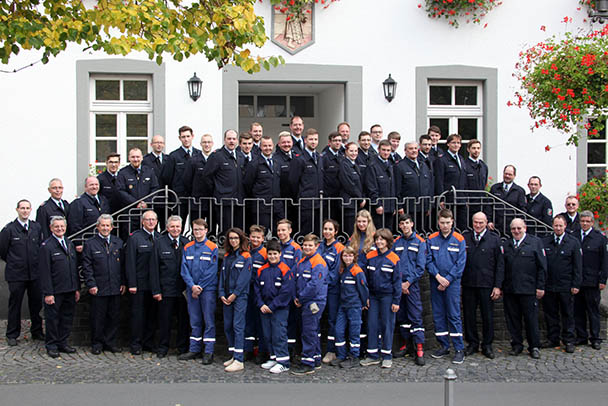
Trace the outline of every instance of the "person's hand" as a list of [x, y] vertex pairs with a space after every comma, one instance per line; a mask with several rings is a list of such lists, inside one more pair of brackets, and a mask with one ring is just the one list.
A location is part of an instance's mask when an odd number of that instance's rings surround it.
[[402, 293], [408, 295], [410, 294], [409, 289], [410, 285], [409, 281], [407, 281], [402, 283]]
[[392, 304], [391, 307], [391, 311], [394, 313], [398, 312], [399, 308], [399, 305]]
[[75, 292], [75, 301], [78, 302], [80, 298], [80, 292], [81, 291], [77, 290]]
[[229, 306], [230, 304], [230, 302], [223, 296], [221, 296], [220, 299], [224, 305]]
[[542, 298], [544, 295], [545, 291], [543, 290], [541, 290], [537, 289], [536, 292], [536, 297], [538, 300], [542, 299]]
[[490, 296], [491, 300], [496, 300], [500, 298], [502, 294], [501, 289], [494, 287]]
[[270, 308], [266, 305], [265, 304], [260, 307], [260, 311], [265, 314], [271, 314], [272, 312]]
[[124, 295], [126, 291], [126, 287], [125, 285], [121, 285], [120, 288], [120, 294], [123, 295]]
[[437, 274], [435, 278], [440, 285], [444, 287], [443, 291], [444, 290], [450, 285], [450, 282], [444, 277], [439, 274]]
[[89, 292], [89, 294], [93, 295], [97, 295], [98, 291], [98, 288], [97, 287], [93, 287], [88, 290]]
[[604, 290], [606, 288], [606, 284], [604, 284], [600, 283], [599, 286], [599, 290]]
[[162, 302], [162, 294], [155, 294], [157, 295], [153, 295], [153, 299], [160, 302], [161, 300]]
[[298, 308], [302, 306], [301, 301], [300, 303], [299, 299], [295, 298], [294, 301], [294, 303]]
[[489, 222], [487, 226], [488, 228], [489, 229], [493, 231], [495, 230], [495, 226], [494, 223], [490, 222]]
[[135, 287], [130, 287], [129, 289], [129, 293], [132, 294], [136, 294], [137, 292], [137, 288]]
[[227, 298], [227, 300], [229, 303], [229, 304], [233, 303], [236, 299], [237, 296], [233, 293]]
[[79, 253], [81, 253], [83, 250], [83, 246], [81, 245], [77, 246], [76, 245], [75, 250]]
[[578, 294], [579, 293], [579, 289], [577, 288], [571, 288], [571, 294], [574, 295]]
[[44, 297], [44, 300], [47, 305], [53, 305], [55, 304], [55, 300], [53, 295], [49, 295]]
[[378, 215], [382, 215], [384, 212], [384, 210], [382, 206], [379, 207], [375, 209], [377, 210], [375, 210]]

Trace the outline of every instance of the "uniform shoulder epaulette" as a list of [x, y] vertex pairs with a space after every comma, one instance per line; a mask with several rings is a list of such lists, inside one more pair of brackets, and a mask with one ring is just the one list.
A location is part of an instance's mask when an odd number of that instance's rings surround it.
[[288, 272], [289, 272], [290, 268], [285, 263], [281, 262], [280, 262], [278, 266], [278, 267], [281, 271], [283, 276]]
[[320, 254], [316, 253], [316, 254], [312, 256], [310, 260], [312, 267], [316, 266], [317, 265], [327, 266], [326, 262], [325, 261]]
[[295, 241], [291, 241], [290, 245], [294, 248], [300, 250], [301, 250], [301, 246], [297, 243]]
[[454, 237], [460, 242], [464, 241], [464, 239], [463, 235], [459, 233], [454, 231], [453, 234]]
[[338, 254], [341, 254], [345, 247], [342, 243], [338, 242], [335, 245], [336, 250]]
[[206, 246], [212, 250], [216, 249], [217, 247], [217, 245], [213, 242], [209, 240], [208, 239], [205, 243]]
[[304, 262], [305, 261], [305, 257], [303, 257], [298, 261], [298, 265]]
[[425, 239], [419, 235], [417, 234], [416, 233], [416, 238], [421, 242], [425, 242]]
[[184, 249], [185, 250], [194, 245], [195, 243], [195, 241], [190, 241], [189, 243], [185, 244]]
[[438, 235], [439, 237], [439, 232], [435, 232], [433, 233], [428, 237], [429, 239], [436, 238]]
[[399, 256], [392, 251], [391, 251], [387, 254], [387, 258], [392, 261], [394, 265], [395, 264], [400, 260]]
[[376, 257], [378, 254], [378, 252], [376, 250], [372, 250], [366, 254], [366, 258], [369, 259]]
[[257, 274], [258, 278], [261, 274], [262, 270], [269, 268], [269, 263], [266, 263], [258, 269]]
[[361, 268], [356, 264], [350, 269], [351, 274], [354, 276], [355, 276], [360, 273], [363, 272]]
[[402, 238], [402, 236], [397, 236], [397, 238], [395, 238], [393, 244]]
[[241, 251], [241, 256], [243, 256], [245, 258], [251, 258], [251, 255], [249, 251], [243, 251], [242, 253]]
[[265, 259], [267, 259], [267, 251], [265, 247], [263, 247], [257, 252]]

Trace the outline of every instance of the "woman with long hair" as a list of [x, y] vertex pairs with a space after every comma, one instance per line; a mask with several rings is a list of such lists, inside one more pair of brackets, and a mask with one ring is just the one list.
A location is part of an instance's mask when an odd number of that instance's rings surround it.
[[361, 261], [365, 256], [373, 247], [374, 242], [373, 237], [376, 230], [372, 217], [369, 211], [364, 209], [359, 211], [355, 219], [355, 225], [353, 233], [349, 240], [348, 245], [354, 248], [358, 255], [360, 265]]
[[236, 372], [244, 369], [244, 332], [250, 280], [251, 276], [252, 259], [249, 250], [249, 240], [240, 228], [230, 228], [226, 234], [225, 247], [225, 254], [220, 277], [218, 294], [224, 306], [223, 312], [224, 320], [224, 329], [232, 357], [224, 363], [226, 372]]

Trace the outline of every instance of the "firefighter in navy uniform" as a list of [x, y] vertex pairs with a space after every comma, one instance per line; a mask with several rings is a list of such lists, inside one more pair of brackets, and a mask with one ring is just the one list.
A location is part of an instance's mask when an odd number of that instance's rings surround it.
[[71, 332], [76, 303], [80, 297], [80, 284], [77, 266], [76, 251], [74, 245], [65, 237], [66, 227], [66, 220], [62, 217], [51, 217], [50, 222], [50, 228], [52, 235], [43, 242], [40, 250], [39, 263], [39, 275], [42, 294], [44, 298], [44, 302], [46, 333], [45, 342], [47, 353], [50, 357], [55, 358], [59, 357], [59, 353], [75, 353], [76, 349], [68, 345], [67, 341]]
[[146, 210], [141, 217], [142, 228], [133, 232], [127, 241], [125, 251], [125, 270], [128, 290], [130, 294], [131, 335], [130, 346], [131, 355], [140, 355], [143, 351], [158, 352], [153, 343], [156, 326], [158, 308], [152, 297], [150, 282], [150, 261], [153, 254], [155, 241], [161, 236], [155, 231], [158, 222], [156, 214], [153, 210]]
[[108, 214], [102, 214], [97, 221], [97, 234], [85, 241], [82, 258], [83, 274], [85, 284], [91, 297], [91, 306], [90, 310], [91, 328], [92, 354], [99, 355], [103, 349], [114, 353], [121, 351], [117, 344], [117, 335], [120, 319], [120, 297], [126, 290], [124, 275], [124, 264], [123, 243], [121, 239], [111, 234], [113, 227], [113, 218]]
[[54, 216], [67, 218], [69, 211], [69, 205], [68, 201], [62, 199], [63, 192], [64, 188], [61, 180], [57, 178], [53, 178], [49, 183], [48, 190], [50, 194], [50, 198], [41, 204], [37, 210], [36, 215], [36, 222], [41, 226], [44, 239], [48, 238], [51, 234], [49, 224], [50, 226], [50, 218]]
[[386, 139], [379, 142], [379, 154], [371, 159], [365, 174], [364, 187], [367, 195], [371, 200], [372, 207], [371, 208], [372, 215], [376, 228], [387, 228], [392, 230], [393, 226], [396, 206], [394, 173], [394, 169], [388, 160], [391, 150], [390, 144]]
[[434, 194], [434, 190], [433, 179], [430, 167], [419, 160], [419, 145], [414, 141], [406, 143], [404, 148], [405, 156], [394, 168], [395, 178], [395, 190], [400, 202], [399, 207], [399, 213], [402, 214], [406, 212], [413, 216], [419, 232], [430, 231], [430, 223], [431, 198]]
[[106, 159], [106, 168], [102, 173], [97, 176], [100, 186], [99, 194], [103, 196], [109, 203], [111, 213], [114, 213], [121, 209], [120, 198], [118, 193], [117, 180], [118, 171], [120, 164], [120, 154], [116, 153], [110, 153]]
[[[526, 206], [525, 211], [530, 215], [540, 221], [548, 225], [552, 224], [553, 213], [552, 204], [550, 200], [540, 192], [540, 188], [542, 187], [541, 180], [538, 176], [533, 176], [529, 178], [528, 186], [530, 193], [526, 195]], [[530, 230], [530, 234], [538, 234], [532, 230]]]
[[213, 146], [213, 137], [209, 134], [203, 134], [200, 141], [202, 152], [200, 155], [193, 156], [187, 163], [184, 174], [184, 183], [191, 188], [191, 196], [197, 201], [191, 205], [191, 220], [198, 218], [209, 219], [209, 208], [210, 206], [209, 199], [212, 193], [212, 189], [204, 179], [203, 174], [204, 168], [212, 152]]
[[547, 341], [542, 346], [546, 348], [559, 347], [560, 343], [560, 335], [567, 353], [574, 353], [575, 347], [574, 297], [579, 291], [582, 278], [582, 254], [579, 237], [565, 233], [566, 219], [562, 216], [556, 216], [553, 220], [553, 233], [543, 238], [543, 243], [547, 260], [547, 275], [545, 293], [542, 301], [547, 331]]
[[503, 247], [505, 262], [505, 271], [502, 289], [504, 296], [504, 307], [506, 322], [511, 338], [511, 350], [508, 355], [518, 356], [523, 350], [522, 323], [523, 318], [527, 335], [528, 347], [530, 356], [535, 359], [540, 358], [540, 336], [538, 322], [538, 302], [543, 296], [545, 292], [545, 287], [547, 264], [544, 250], [540, 239], [526, 233], [526, 225], [523, 219], [516, 218], [511, 221], [510, 230], [513, 237], [503, 242]]
[[152, 139], [150, 145], [152, 147], [152, 151], [143, 156], [142, 163], [143, 166], [149, 166], [154, 170], [155, 174], [160, 182], [161, 178], [162, 169], [167, 162], [168, 154], [163, 153], [165, 146], [165, 142], [163, 137], [159, 135], [152, 136]]
[[580, 218], [578, 212], [579, 204], [578, 197], [571, 195], [566, 198], [565, 205], [566, 211], [559, 214], [565, 217], [567, 222], [566, 232], [579, 234], [581, 229]]
[[322, 198], [324, 189], [322, 165], [321, 158], [316, 149], [318, 145], [318, 131], [310, 127], [306, 132], [304, 141], [306, 146], [302, 153], [290, 166], [289, 178], [291, 185], [291, 189], [297, 199], [307, 199], [305, 200], [300, 200], [300, 233], [304, 235], [311, 233], [320, 234], [320, 198]]
[[[266, 229], [275, 229], [274, 224], [284, 212], [281, 208], [281, 202], [273, 202], [272, 198], [278, 198], [281, 192], [280, 187], [279, 167], [276, 166], [272, 156], [273, 143], [270, 136], [262, 136], [261, 143], [261, 154], [253, 154], [253, 160], [247, 166], [245, 170], [245, 175], [243, 180], [245, 191], [247, 197], [259, 199], [258, 201], [251, 202], [247, 205], [249, 222], [262, 226]], [[271, 224], [272, 212], [274, 211], [274, 220]]]
[[[117, 181], [119, 195], [122, 207], [129, 205], [157, 190], [159, 186], [158, 180], [153, 169], [147, 166], [142, 166], [142, 153], [140, 149], [136, 148], [132, 148], [129, 152], [129, 159], [130, 165], [123, 168], [118, 172]], [[138, 229], [140, 225], [139, 216], [132, 216], [129, 230], [129, 223], [121, 224], [121, 239], [126, 240], [130, 232]], [[142, 209], [149, 208], [151, 202], [142, 202], [137, 205], [137, 208]]]
[[189, 320], [186, 300], [183, 295], [186, 286], [181, 276], [181, 268], [184, 246], [190, 242], [186, 237], [182, 236], [182, 220], [178, 215], [168, 217], [166, 226], [167, 232], [155, 241], [154, 248], [150, 261], [150, 285], [152, 296], [158, 303], [159, 344], [157, 358], [165, 358], [169, 350], [172, 322], [174, 315], [177, 320], [176, 346], [179, 354], [187, 353], [189, 346]]
[[[466, 188], [466, 175], [465, 160], [459, 153], [461, 146], [462, 139], [460, 135], [456, 134], [448, 135], [447, 142], [448, 150], [442, 155], [437, 157], [433, 163], [434, 176], [435, 186], [434, 191], [437, 196], [447, 191], [446, 201], [450, 203], [454, 203], [454, 197], [450, 191], [454, 188], [459, 191]], [[466, 214], [466, 208], [463, 206], [456, 206], [454, 212], [456, 216], [456, 227], [461, 230], [466, 229], [468, 221]]]
[[289, 218], [297, 227], [297, 216], [298, 207], [286, 199], [293, 199], [295, 202], [295, 197], [291, 189], [289, 178], [290, 169], [291, 165], [299, 155], [292, 149], [293, 141], [290, 133], [286, 131], [279, 133], [279, 139], [275, 153], [273, 155], [274, 166], [276, 166], [278, 172], [280, 188], [280, 197], [283, 202], [283, 211], [279, 217], [282, 218]]
[[0, 233], [0, 258], [6, 262], [5, 271], [5, 276], [9, 289], [8, 320], [6, 331], [8, 346], [15, 346], [21, 330], [21, 307], [24, 295], [27, 290], [31, 324], [31, 337], [35, 340], [43, 340], [42, 320], [40, 316], [40, 311], [42, 307], [42, 298], [38, 273], [38, 262], [40, 246], [43, 237], [41, 226], [36, 222], [29, 220], [32, 208], [28, 200], [22, 199], [17, 204], [18, 218], [6, 225]]
[[340, 197], [342, 198], [344, 211], [343, 229], [346, 234], [350, 236], [353, 231], [356, 213], [359, 208], [363, 208], [367, 203], [363, 198], [363, 177], [360, 166], [356, 163], [358, 156], [358, 149], [357, 144], [353, 142], [346, 143], [345, 156], [342, 160], [341, 158], [339, 175], [340, 189]]
[[[81, 196], [73, 201], [70, 206], [70, 212], [68, 216], [68, 235], [74, 234], [95, 223], [101, 214], [110, 214], [110, 206], [108, 200], [103, 196], [99, 194], [100, 186], [98, 178], [91, 176], [86, 178], [84, 187], [86, 191]], [[81, 251], [82, 241], [75, 241], [76, 248]]]
[[242, 179], [243, 155], [236, 152], [237, 140], [237, 135], [236, 131], [229, 129], [224, 134], [224, 146], [211, 154], [203, 170], [202, 177], [213, 192], [212, 196], [215, 200], [213, 205], [214, 213], [214, 222], [216, 223], [211, 225], [210, 231], [213, 232], [217, 223], [221, 234], [230, 227], [240, 227], [242, 222], [242, 200], [244, 197], [244, 191]]
[[321, 169], [323, 173], [323, 177], [324, 197], [334, 199], [325, 202], [325, 213], [324, 218], [330, 218], [338, 221], [342, 221], [342, 203], [338, 199], [340, 196], [340, 183], [339, 176], [341, 161], [345, 160], [341, 151], [342, 145], [342, 138], [338, 132], [332, 132], [329, 136], [329, 145], [321, 155]]
[[492, 360], [495, 356], [492, 346], [494, 335], [494, 301], [500, 298], [504, 275], [504, 255], [501, 240], [498, 235], [487, 229], [487, 216], [482, 212], [476, 212], [472, 218], [473, 231], [466, 230], [463, 234], [466, 243], [467, 257], [466, 263], [462, 278], [462, 293], [464, 324], [464, 337], [467, 344], [465, 351], [465, 356], [469, 356], [479, 351], [480, 342], [477, 329], [477, 308], [479, 307], [481, 315], [483, 335], [481, 345], [481, 353]]
[[[490, 189], [490, 193], [505, 202], [519, 210], [525, 211], [526, 207], [525, 190], [514, 182], [516, 175], [516, 168], [512, 165], [506, 165], [503, 170], [503, 182], [495, 183]], [[499, 203], [498, 207], [491, 211], [491, 206], [486, 209], [485, 207], [489, 222], [488, 227], [492, 230], [497, 229], [499, 232], [508, 234], [509, 230], [509, 225], [514, 216], [506, 213], [513, 211], [510, 207], [503, 208]]]
[[366, 169], [370, 161], [376, 153], [374, 149], [371, 146], [372, 139], [370, 133], [366, 131], [362, 131], [359, 133], [358, 140], [359, 145], [358, 150], [358, 154], [356, 159], [356, 163], [360, 170], [362, 180], [364, 178]]
[[[581, 230], [579, 236], [581, 241], [583, 256], [582, 281], [579, 293], [575, 296], [574, 309], [575, 314], [576, 344], [581, 345], [586, 344], [590, 341], [592, 348], [600, 350], [602, 339], [600, 335], [600, 292], [605, 289], [608, 276], [608, 240], [601, 232], [593, 228], [594, 216], [591, 211], [582, 211], [580, 215]], [[589, 326], [587, 330], [587, 319]]]

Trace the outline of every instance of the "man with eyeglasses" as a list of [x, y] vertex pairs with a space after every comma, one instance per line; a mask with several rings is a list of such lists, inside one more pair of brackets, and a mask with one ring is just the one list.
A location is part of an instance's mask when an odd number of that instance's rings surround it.
[[69, 205], [68, 201], [62, 199], [64, 188], [61, 180], [57, 178], [52, 178], [49, 183], [48, 190], [50, 194], [50, 198], [41, 204], [37, 210], [36, 215], [36, 222], [38, 222], [42, 228], [43, 237], [46, 239], [51, 235], [50, 226], [50, 219], [55, 216], [67, 218], [69, 211]]
[[144, 166], [148, 166], [154, 169], [156, 176], [160, 179], [161, 172], [167, 161], [168, 155], [163, 152], [165, 147], [165, 142], [164, 138], [160, 135], [153, 135], [150, 145], [152, 149], [152, 151], [148, 153], [143, 157], [142, 164]]
[[564, 216], [567, 222], [566, 228], [566, 232], [571, 233], [580, 233], [581, 227], [579, 213], [578, 215], [579, 202], [577, 197], [573, 195], [569, 195], [565, 201], [565, 205], [566, 211], [559, 214]]
[[371, 146], [371, 150], [373, 150], [375, 154], [379, 154], [379, 144], [380, 142], [383, 138], [383, 131], [382, 127], [378, 124], [375, 124], [371, 126], [370, 131], [371, 139], [372, 137], [370, 148]]
[[99, 194], [103, 196], [109, 203], [111, 213], [114, 213], [120, 209], [120, 199], [118, 193], [117, 177], [120, 164], [120, 154], [113, 152], [106, 157], [106, 169], [97, 176], [100, 186]]

